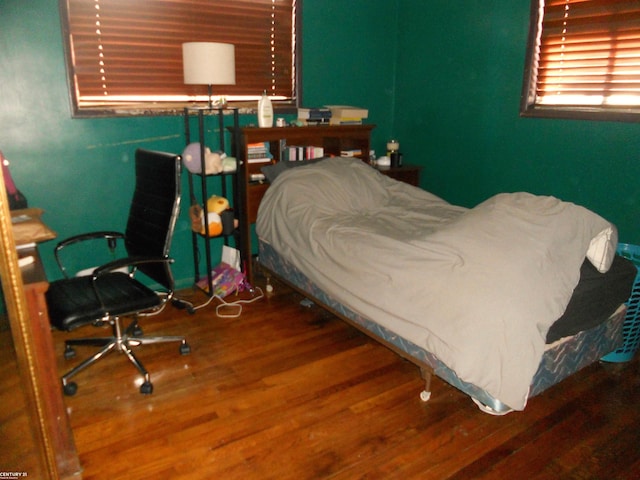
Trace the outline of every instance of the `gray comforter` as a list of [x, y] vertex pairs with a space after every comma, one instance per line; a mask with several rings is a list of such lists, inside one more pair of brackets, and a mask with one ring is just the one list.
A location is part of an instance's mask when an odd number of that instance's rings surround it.
[[285, 171], [270, 186], [260, 206], [256, 233], [324, 290], [356, 312], [432, 352], [464, 381], [474, 384], [512, 408], [520, 411], [526, 404], [528, 390], [543, 353], [547, 329], [562, 314], [579, 279], [580, 266], [597, 238], [605, 240], [605, 245], [596, 245], [600, 252], [615, 249], [615, 228], [601, 217], [580, 206], [553, 198], [522, 193], [500, 194], [471, 209], [455, 206], [425, 191], [390, 179], [357, 160], [336, 158]]

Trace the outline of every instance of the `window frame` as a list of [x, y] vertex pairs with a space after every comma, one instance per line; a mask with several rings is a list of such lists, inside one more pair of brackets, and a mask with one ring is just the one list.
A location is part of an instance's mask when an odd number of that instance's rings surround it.
[[[79, 106], [78, 92], [75, 85], [73, 56], [68, 4], [67, 0], [58, 0], [67, 79], [67, 86], [72, 118], [119, 117], [182, 115], [185, 107], [197, 105], [205, 107], [206, 101], [189, 99], [184, 101], [141, 101], [135, 104], [125, 103], [120, 105], [116, 102], [109, 104], [90, 106]], [[292, 99], [272, 101], [275, 112], [286, 114], [295, 112], [298, 106], [302, 104], [302, 8], [303, 0], [292, 0], [294, 4], [295, 18], [292, 27], [292, 47], [294, 75], [292, 81]], [[261, 95], [261, 91], [254, 96], [245, 96], [240, 100], [231, 100], [227, 103], [229, 107], [239, 109], [241, 113], [253, 113], [257, 105], [257, 101]], [[224, 92], [215, 94], [224, 86], [214, 87], [214, 96], [228, 96]], [[188, 41], [203, 41], [196, 38]], [[238, 67], [236, 58], [236, 69]]]
[[525, 60], [520, 108], [520, 116], [525, 117], [588, 120], [636, 122], [640, 121], [640, 106], [628, 106], [569, 105], [543, 105], [536, 102], [537, 77], [538, 73], [536, 65], [539, 54], [539, 46], [538, 42], [543, 26], [544, 14], [541, 0], [531, 0], [530, 9], [530, 25]]

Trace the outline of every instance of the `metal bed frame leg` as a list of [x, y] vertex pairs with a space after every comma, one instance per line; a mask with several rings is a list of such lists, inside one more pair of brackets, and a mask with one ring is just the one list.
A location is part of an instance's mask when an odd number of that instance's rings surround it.
[[271, 283], [271, 277], [267, 275], [266, 278], [266, 284], [265, 289], [268, 294], [270, 294], [274, 292], [274, 288], [272, 284]]
[[421, 375], [425, 382], [425, 388], [420, 394], [420, 399], [424, 402], [428, 402], [431, 397], [431, 385], [432, 371], [431, 369], [422, 367], [421, 370]]

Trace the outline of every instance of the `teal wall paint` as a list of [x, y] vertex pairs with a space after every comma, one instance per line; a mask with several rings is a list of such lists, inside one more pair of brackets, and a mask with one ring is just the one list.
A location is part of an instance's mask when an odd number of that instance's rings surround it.
[[[0, 125], [0, 148], [11, 161], [12, 174], [32, 205], [45, 209], [45, 219], [61, 238], [95, 228], [120, 230], [124, 228], [133, 182], [132, 157], [136, 146], [180, 153], [184, 146], [183, 121], [180, 116], [90, 119], [71, 119], [57, 0], [0, 0]], [[379, 124], [373, 139], [381, 149], [391, 129], [395, 43], [396, 0], [355, 0], [347, 2], [340, 0], [306, 0], [303, 11], [305, 55], [303, 59], [305, 106], [345, 103], [367, 106], [371, 110], [370, 121]], [[176, 229], [172, 252], [175, 259], [174, 272], [181, 287], [192, 281], [190, 226], [187, 213], [184, 207]], [[52, 279], [60, 277], [52, 253], [55, 241], [42, 244], [41, 250], [48, 276]], [[255, 116], [245, 116], [241, 123], [255, 121]], [[215, 134], [215, 123], [207, 127], [208, 133]], [[214, 252], [220, 249], [220, 243], [211, 245]], [[188, 205], [188, 197], [183, 195], [183, 205]]]
[[397, 0], [305, 0], [303, 12], [303, 76], [304, 80], [303, 103], [307, 106], [317, 106], [329, 104], [343, 104], [361, 106], [370, 109], [367, 122], [377, 125], [372, 135], [372, 146], [380, 155], [383, 151], [387, 140], [392, 133], [393, 111], [395, 92], [395, 61], [397, 46]]
[[519, 106], [529, 21], [529, 0], [515, 0], [511, 2], [483, 1], [454, 2], [443, 0], [424, 2], [399, 0], [399, 14], [396, 103], [394, 130], [400, 140], [406, 161], [423, 164], [422, 186], [452, 202], [472, 206], [497, 192], [522, 190], [551, 195], [586, 206], [618, 225], [621, 242], [640, 243], [640, 195], [638, 185], [640, 178], [640, 124], [626, 123], [519, 118]]
[[[552, 195], [586, 205], [619, 225], [621, 240], [640, 244], [640, 200], [637, 185], [640, 174], [638, 124], [519, 118], [518, 110], [529, 14], [529, 0], [469, 2], [395, 0], [305, 0], [303, 12], [303, 48], [304, 105], [310, 106], [341, 102], [369, 107], [371, 123], [376, 123], [372, 145], [380, 154], [388, 137], [399, 137], [406, 160], [423, 165], [423, 186], [452, 202], [471, 206], [497, 192], [523, 190]], [[136, 146], [179, 152], [183, 149], [183, 124], [180, 116], [91, 119], [72, 119], [70, 115], [57, 0], [0, 0], [0, 147], [12, 162], [12, 174], [32, 205], [46, 209], [45, 217], [61, 238], [91, 228], [123, 229], [133, 182], [131, 158]], [[192, 273], [189, 221], [184, 208], [178, 225], [173, 250], [176, 277], [186, 286]], [[52, 253], [54, 242], [47, 242], [41, 249], [50, 278], [59, 277]], [[255, 121], [250, 115], [242, 122]]]
[[[71, 119], [57, 0], [36, 0], [29, 3], [11, 0], [0, 2], [0, 97], [2, 101], [0, 108], [0, 147], [11, 162], [12, 173], [19, 187], [26, 195], [31, 205], [45, 209], [44, 219], [62, 238], [85, 231], [98, 229], [123, 231], [134, 181], [132, 159], [135, 148], [142, 147], [180, 153], [183, 147], [183, 123], [181, 117]], [[177, 225], [175, 248], [172, 253], [176, 258], [176, 278], [187, 278], [191, 270], [189, 224], [185, 211]], [[52, 253], [55, 241], [43, 243], [40, 249], [50, 279], [60, 278]]]

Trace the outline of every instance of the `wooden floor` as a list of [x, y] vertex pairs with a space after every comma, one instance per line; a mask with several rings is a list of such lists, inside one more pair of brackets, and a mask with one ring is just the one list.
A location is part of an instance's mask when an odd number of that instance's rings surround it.
[[[317, 307], [300, 306], [301, 296], [277, 286], [275, 295], [245, 307], [240, 318], [217, 318], [212, 305], [193, 315], [171, 308], [160, 316], [144, 320], [145, 333], [186, 334], [193, 350], [190, 356], [180, 356], [176, 345], [144, 346], [136, 352], [151, 372], [155, 390], [149, 397], [138, 393], [139, 375], [122, 355], [114, 355], [77, 376], [78, 394], [65, 399], [86, 479], [347, 479], [360, 478], [377, 479], [564, 478], [595, 479], [640, 478], [640, 360], [626, 364], [593, 365], [530, 401], [525, 411], [496, 418], [479, 411], [468, 397], [436, 378], [432, 383], [433, 398], [425, 404], [418, 397], [423, 386], [418, 368]], [[63, 341], [72, 335], [58, 332], [53, 334], [61, 373], [78, 361], [62, 359]], [[92, 329], [86, 328], [72, 334], [85, 337]]]

